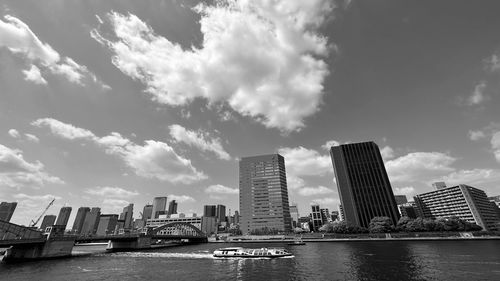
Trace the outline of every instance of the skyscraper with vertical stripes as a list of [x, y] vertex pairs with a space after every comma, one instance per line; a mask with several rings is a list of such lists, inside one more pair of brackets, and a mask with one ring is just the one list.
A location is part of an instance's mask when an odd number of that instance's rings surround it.
[[362, 227], [368, 227], [370, 220], [374, 217], [384, 216], [389, 217], [395, 225], [399, 218], [399, 214], [393, 192], [378, 146], [373, 142], [362, 142], [331, 147], [330, 152], [335, 173], [339, 193], [345, 220]]

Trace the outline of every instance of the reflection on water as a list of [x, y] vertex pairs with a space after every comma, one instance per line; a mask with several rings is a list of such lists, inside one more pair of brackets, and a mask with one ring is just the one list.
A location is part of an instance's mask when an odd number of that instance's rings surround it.
[[[71, 259], [48, 260], [18, 264], [0, 264], [0, 280], [31, 280], [35, 275], [37, 280], [171, 280], [179, 281], [188, 280], [448, 280], [452, 281], [463, 280], [471, 281], [480, 280], [500, 280], [500, 241], [408, 241], [375, 241], [373, 242], [344, 242], [308, 243], [304, 246], [291, 246], [279, 244], [208, 244], [159, 249], [151, 251], [116, 253], [104, 253], [103, 249], [78, 248], [79, 256]], [[260, 259], [235, 259], [213, 258], [212, 253], [214, 249], [227, 246], [238, 246], [255, 248], [268, 247], [284, 247], [294, 254], [294, 258]], [[89, 250], [91, 255], [81, 255]]]

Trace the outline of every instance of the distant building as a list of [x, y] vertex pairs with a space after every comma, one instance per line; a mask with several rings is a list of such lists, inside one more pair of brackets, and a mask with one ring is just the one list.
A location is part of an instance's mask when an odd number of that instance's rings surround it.
[[313, 229], [311, 230], [315, 231], [318, 231], [321, 226], [323, 226], [323, 222], [321, 210], [319, 205], [312, 205], [311, 208], [312, 209], [311, 216], [312, 225]]
[[394, 195], [395, 199], [397, 205], [408, 203], [408, 201], [406, 195]]
[[328, 208], [320, 208], [320, 209], [321, 214], [322, 222], [323, 225], [329, 222], [332, 222], [332, 220], [330, 216], [330, 213]]
[[498, 195], [496, 196], [488, 197], [488, 200], [497, 208], [493, 208], [497, 211], [497, 215], [500, 219], [500, 195]]
[[17, 202], [10, 202], [12, 203], [6, 202], [1, 202], [0, 205], [0, 220], [1, 220], [9, 222], [16, 208], [17, 204]]
[[62, 224], [65, 228], [66, 227], [72, 210], [72, 207], [62, 207], [60, 210], [59, 214], [56, 221], [56, 225], [57, 225], [61, 226]]
[[149, 204], [148, 204], [144, 206], [142, 214], [142, 219], [145, 221], [147, 221], [147, 219], [151, 219], [152, 218], [153, 210], [153, 205]]
[[433, 188], [437, 190], [442, 189], [447, 187], [445, 183], [446, 182], [435, 182], [432, 184]]
[[117, 224], [118, 220], [118, 215], [116, 214], [103, 214], [102, 216], [101, 214], [96, 232], [97, 237], [98, 236], [104, 236], [109, 234], [113, 234]]
[[236, 209], [234, 216], [234, 222], [235, 224], [239, 224], [240, 222], [240, 215], [238, 211]]
[[93, 207], [86, 215], [82, 227], [80, 234], [83, 235], [92, 235], [96, 233], [98, 226], [100, 218], [101, 213], [100, 210], [102, 210], [98, 207]]
[[217, 206], [215, 205], [204, 205], [204, 209], [203, 216], [208, 217], [216, 217], [217, 213], [216, 208], [217, 210]]
[[115, 229], [114, 234], [120, 234], [125, 232], [124, 227], [124, 226], [125, 221], [124, 220], [118, 219], [116, 225]]
[[152, 218], [158, 218], [158, 217], [161, 213], [159, 212], [164, 212], [166, 211], [167, 197], [155, 197], [153, 201], [153, 207], [152, 214]]
[[123, 212], [121, 213], [119, 218], [120, 220], [124, 220], [124, 224], [123, 228], [126, 229], [132, 229], [133, 227], [133, 208], [134, 204], [130, 203], [129, 205], [123, 208]]
[[216, 215], [217, 221], [219, 224], [225, 222], [226, 220], [226, 207], [223, 205], [218, 204], [216, 210]]
[[90, 212], [90, 208], [88, 207], [80, 207], [77, 212], [76, 218], [75, 219], [73, 225], [72, 231], [76, 234], [80, 234], [82, 230], [83, 225], [86, 215]]
[[[168, 217], [155, 219], [151, 219], [146, 222], [146, 227], [159, 227], [171, 223], [180, 222], [192, 224], [192, 225], [208, 235], [216, 232], [217, 226], [216, 221], [216, 217], [187, 217], [185, 216], [181, 217], [175, 216], [177, 217]], [[171, 230], [166, 229], [164, 234], [173, 234], [169, 232], [172, 231]]]
[[414, 219], [418, 217], [417, 210], [416, 212], [416, 207], [414, 202], [409, 202], [407, 203], [399, 204], [398, 207], [401, 217], [407, 217], [412, 218]]
[[373, 217], [384, 216], [390, 218], [395, 226], [399, 218], [399, 214], [393, 192], [378, 146], [373, 142], [364, 142], [362, 143], [354, 143], [331, 147], [330, 152], [337, 182], [337, 185], [345, 216], [345, 220], [358, 226], [367, 227]]
[[484, 191], [461, 183], [460, 185], [438, 189], [433, 191], [418, 195], [414, 197], [417, 208], [418, 215], [425, 218], [434, 218], [455, 216], [469, 222], [474, 223], [480, 226], [485, 230], [498, 230], [498, 226], [499, 218], [496, 211], [488, 199]]
[[331, 211], [330, 216], [331, 216], [331, 220], [334, 221], [338, 221], [340, 220], [339, 215], [339, 211]]
[[43, 231], [45, 231], [46, 228], [54, 225], [56, 220], [56, 216], [54, 215], [45, 215], [42, 221], [40, 228]]
[[176, 200], [171, 200], [169, 203], [168, 211], [168, 215], [177, 214], [177, 208], [178, 204], [177, 204]]
[[339, 221], [344, 221], [345, 219], [345, 215], [343, 210], [343, 206], [340, 204], [339, 206], [338, 204], [338, 209]]
[[249, 157], [243, 157], [239, 163], [239, 191], [240, 199], [239, 203], [241, 215], [241, 219], [240, 228], [243, 234], [248, 234], [255, 230], [266, 228], [287, 232], [291, 231], [291, 220], [289, 208], [288, 193], [285, 166], [285, 159], [279, 154], [266, 155]]
[[290, 214], [292, 223], [292, 227], [294, 228], [298, 226], [298, 224], [299, 214], [297, 205], [290, 205], [289, 210], [290, 210]]

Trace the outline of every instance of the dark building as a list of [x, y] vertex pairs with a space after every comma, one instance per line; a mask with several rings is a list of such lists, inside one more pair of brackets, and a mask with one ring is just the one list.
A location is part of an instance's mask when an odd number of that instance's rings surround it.
[[291, 224], [285, 166], [285, 161], [282, 155], [275, 154], [266, 155], [242, 158], [239, 163], [239, 201], [241, 221], [240, 228], [243, 234], [247, 234], [255, 230], [259, 230], [265, 228], [286, 232], [291, 231]]
[[337, 182], [340, 198], [342, 204], [345, 220], [362, 227], [367, 227], [373, 217], [385, 216], [390, 218], [395, 226], [399, 218], [399, 214], [393, 192], [378, 146], [373, 142], [364, 142], [362, 143], [354, 143], [331, 147], [330, 152]]
[[117, 224], [118, 219], [118, 215], [116, 214], [102, 214], [104, 215], [100, 215], [98, 226], [96, 231], [96, 235], [101, 236], [107, 235], [109, 234], [113, 234]]
[[10, 202], [12, 203], [5, 202], [1, 202], [0, 205], [0, 220], [6, 221], [9, 222], [16, 208], [17, 204], [17, 202]]
[[88, 207], [80, 207], [77, 212], [76, 218], [75, 218], [73, 226], [72, 231], [77, 234], [80, 234], [82, 230], [83, 224], [85, 220], [86, 215], [90, 212], [90, 208]]
[[203, 216], [208, 217], [216, 217], [216, 205], [205, 205], [204, 207], [204, 211]]
[[169, 202], [168, 211], [168, 215], [177, 214], [177, 208], [178, 204], [177, 204], [176, 200], [172, 200]]
[[53, 226], [56, 220], [56, 216], [54, 215], [45, 215], [42, 221], [40, 228], [43, 232], [47, 227], [52, 226]]
[[99, 207], [93, 207], [86, 215], [81, 230], [80, 234], [85, 235], [92, 235], [96, 233], [101, 213]]
[[319, 229], [323, 224], [322, 215], [321, 210], [319, 205], [313, 205], [311, 206], [312, 212], [311, 211], [312, 230], [314, 231], [318, 231]]
[[144, 206], [142, 215], [142, 219], [145, 221], [152, 218], [153, 210], [153, 205], [148, 204]]
[[62, 224], [65, 228], [66, 227], [71, 213], [72, 209], [71, 207], [62, 207], [57, 218], [56, 225], [61, 226]]
[[159, 215], [166, 212], [167, 197], [155, 197], [153, 200], [153, 207], [152, 214], [152, 218], [158, 218]]
[[416, 207], [414, 202], [409, 202], [407, 203], [399, 204], [398, 207], [401, 217], [407, 217], [412, 218], [414, 219], [418, 217], [417, 210], [416, 212]]
[[408, 201], [406, 195], [395, 195], [394, 198], [395, 196], [396, 204], [398, 205], [408, 203]]
[[225, 222], [226, 220], [226, 207], [223, 205], [218, 204], [216, 208], [216, 212], [217, 222], [220, 223]]
[[[123, 228], [126, 229], [132, 229], [133, 227], [133, 205], [135, 204], [130, 203], [129, 205], [123, 208], [123, 212], [121, 213], [119, 218], [120, 220], [124, 220], [124, 224]], [[153, 207], [153, 211], [154, 213], [154, 209]], [[163, 212], [165, 212], [164, 209]]]

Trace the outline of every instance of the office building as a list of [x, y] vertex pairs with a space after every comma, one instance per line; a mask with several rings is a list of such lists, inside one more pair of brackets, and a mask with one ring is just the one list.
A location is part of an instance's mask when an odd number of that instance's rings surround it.
[[96, 231], [96, 235], [99, 236], [104, 236], [109, 234], [113, 234], [117, 224], [118, 219], [118, 215], [116, 214], [102, 214], [104, 215], [100, 215], [98, 226]]
[[279, 154], [266, 155], [249, 157], [242, 158], [239, 163], [239, 201], [241, 221], [240, 228], [243, 234], [247, 234], [255, 230], [259, 230], [265, 228], [287, 232], [291, 231], [291, 224], [285, 166], [285, 159]]
[[216, 217], [217, 210], [216, 205], [204, 205], [204, 209], [203, 216], [208, 217]]
[[321, 226], [323, 225], [322, 214], [320, 208], [320, 206], [316, 204], [311, 206], [312, 211], [311, 214], [312, 230], [314, 231], [318, 231]]
[[407, 217], [412, 218], [414, 219], [418, 217], [417, 211], [416, 210], [416, 206], [414, 202], [407, 202], [409, 203], [398, 204], [398, 209], [401, 217]]
[[332, 222], [332, 220], [330, 216], [330, 213], [328, 208], [320, 208], [321, 217], [322, 219], [322, 223], [325, 224], [329, 222]]
[[153, 205], [148, 204], [144, 206], [142, 214], [142, 219], [145, 221], [147, 221], [147, 219], [151, 219], [152, 218], [153, 210]]
[[447, 187], [445, 183], [446, 182], [435, 182], [432, 184], [433, 188], [437, 190], [442, 189]]
[[395, 226], [399, 218], [399, 214], [393, 192], [378, 146], [373, 142], [358, 143], [347, 144], [331, 147], [330, 152], [337, 182], [338, 189], [346, 221], [362, 227], [368, 227], [372, 218], [377, 217], [389, 217]]
[[338, 205], [338, 212], [339, 218], [338, 216], [339, 221], [344, 221], [345, 219], [344, 210], [343, 212], [343, 207], [340, 203], [340, 205]]
[[225, 222], [226, 220], [226, 207], [223, 205], [218, 204], [216, 208], [216, 215], [217, 221], [219, 224]]
[[10, 202], [12, 203], [6, 202], [1, 202], [0, 205], [0, 220], [1, 220], [9, 222], [16, 208], [17, 204], [17, 202]]
[[235, 224], [239, 224], [240, 222], [240, 216], [239, 211], [236, 210], [234, 214], [234, 222]]
[[[120, 215], [119, 219], [124, 221], [124, 225], [123, 228], [126, 229], [132, 229], [133, 227], [133, 204], [132, 203], [127, 206], [123, 208], [123, 212]], [[154, 211], [154, 206], [153, 208], [153, 213]]]
[[496, 211], [491, 203], [488, 199], [484, 191], [464, 184], [450, 187], [442, 188], [433, 191], [418, 195], [414, 197], [418, 215], [424, 218], [430, 218], [434, 219], [442, 217], [450, 217], [455, 216], [469, 222], [474, 223], [489, 231], [498, 230], [499, 218]]
[[172, 200], [169, 202], [168, 211], [168, 215], [177, 214], [177, 208], [178, 204], [177, 204], [176, 200]]
[[46, 228], [54, 225], [56, 220], [56, 216], [54, 215], [45, 215], [40, 226], [40, 229], [43, 231], [45, 231]]
[[154, 218], [158, 218], [159, 215], [162, 214], [166, 213], [166, 211], [167, 197], [155, 197], [153, 201], [153, 205], [152, 216]]
[[65, 227], [66, 227], [72, 210], [72, 207], [62, 207], [60, 210], [59, 214], [56, 221], [56, 225], [62, 225]]
[[394, 195], [395, 199], [397, 205], [408, 203], [408, 201], [406, 195]]
[[76, 218], [75, 219], [73, 225], [72, 231], [76, 234], [80, 234], [82, 229], [83, 225], [86, 215], [90, 212], [90, 208], [88, 207], [80, 207], [77, 212]]
[[96, 233], [100, 218], [101, 213], [99, 207], [93, 207], [86, 215], [82, 226], [80, 234], [83, 235], [92, 235]]
[[290, 205], [289, 207], [291, 219], [293, 229], [294, 228], [298, 226], [298, 224], [299, 214], [297, 205]]

